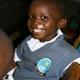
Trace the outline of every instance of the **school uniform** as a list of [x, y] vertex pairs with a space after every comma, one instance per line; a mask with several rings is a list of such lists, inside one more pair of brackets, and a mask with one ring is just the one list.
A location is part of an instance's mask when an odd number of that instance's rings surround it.
[[[62, 31], [58, 30], [57, 35], [56, 37], [49, 41], [45, 42], [40, 42], [39, 40], [35, 39], [30, 36], [23, 41], [20, 46], [18, 46], [16, 51], [17, 59], [16, 57], [17, 65], [18, 66], [15, 70], [13, 74], [13, 76], [14, 80], [59, 80], [59, 78], [63, 75], [65, 71], [73, 61], [79, 58], [80, 61], [80, 56], [76, 50], [72, 47], [65, 41], [64, 40], [64, 35], [60, 32]], [[18, 59], [19, 57], [19, 61]]]

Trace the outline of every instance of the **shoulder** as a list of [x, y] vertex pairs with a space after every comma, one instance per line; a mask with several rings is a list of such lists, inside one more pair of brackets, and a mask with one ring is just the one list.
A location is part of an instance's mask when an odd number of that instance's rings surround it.
[[21, 51], [22, 53], [23, 49], [25, 49], [27, 45], [27, 41], [32, 37], [30, 36], [26, 37], [19, 45], [18, 43], [17, 50], [17, 51]]
[[59, 42], [57, 48], [58, 51], [59, 49], [59, 52], [67, 58], [69, 59], [70, 58], [76, 59], [76, 58], [80, 57], [80, 55], [76, 49], [74, 47], [64, 40], [63, 40]]
[[71, 53], [78, 53], [76, 49], [74, 47], [64, 40], [63, 41], [59, 43], [59, 47], [63, 49], [61, 50], [64, 50]]
[[27, 41], [31, 39], [31, 36], [30, 35], [24, 39], [21, 43], [22, 44], [27, 42]]

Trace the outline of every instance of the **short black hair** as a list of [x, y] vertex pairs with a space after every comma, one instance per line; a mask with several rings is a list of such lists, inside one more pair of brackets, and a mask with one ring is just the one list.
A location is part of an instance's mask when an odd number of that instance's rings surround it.
[[36, 2], [40, 1], [38, 2], [42, 1], [45, 2], [50, 1], [48, 2], [52, 1], [51, 2], [56, 4], [60, 9], [62, 13], [62, 16], [65, 18], [69, 18], [73, 16], [77, 13], [79, 8], [79, 4], [77, 0], [33, 0], [34, 2], [38, 1]]

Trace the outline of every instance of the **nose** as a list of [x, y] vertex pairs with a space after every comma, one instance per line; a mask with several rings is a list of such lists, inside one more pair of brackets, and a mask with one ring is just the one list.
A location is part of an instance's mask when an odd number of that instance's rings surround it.
[[41, 24], [41, 20], [38, 18], [37, 17], [34, 21], [34, 25], [35, 27]]

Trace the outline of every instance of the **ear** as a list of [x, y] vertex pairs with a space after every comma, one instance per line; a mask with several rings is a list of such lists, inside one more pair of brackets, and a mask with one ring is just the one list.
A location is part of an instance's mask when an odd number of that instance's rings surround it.
[[67, 23], [67, 19], [60, 19], [58, 26], [58, 28], [64, 28]]

